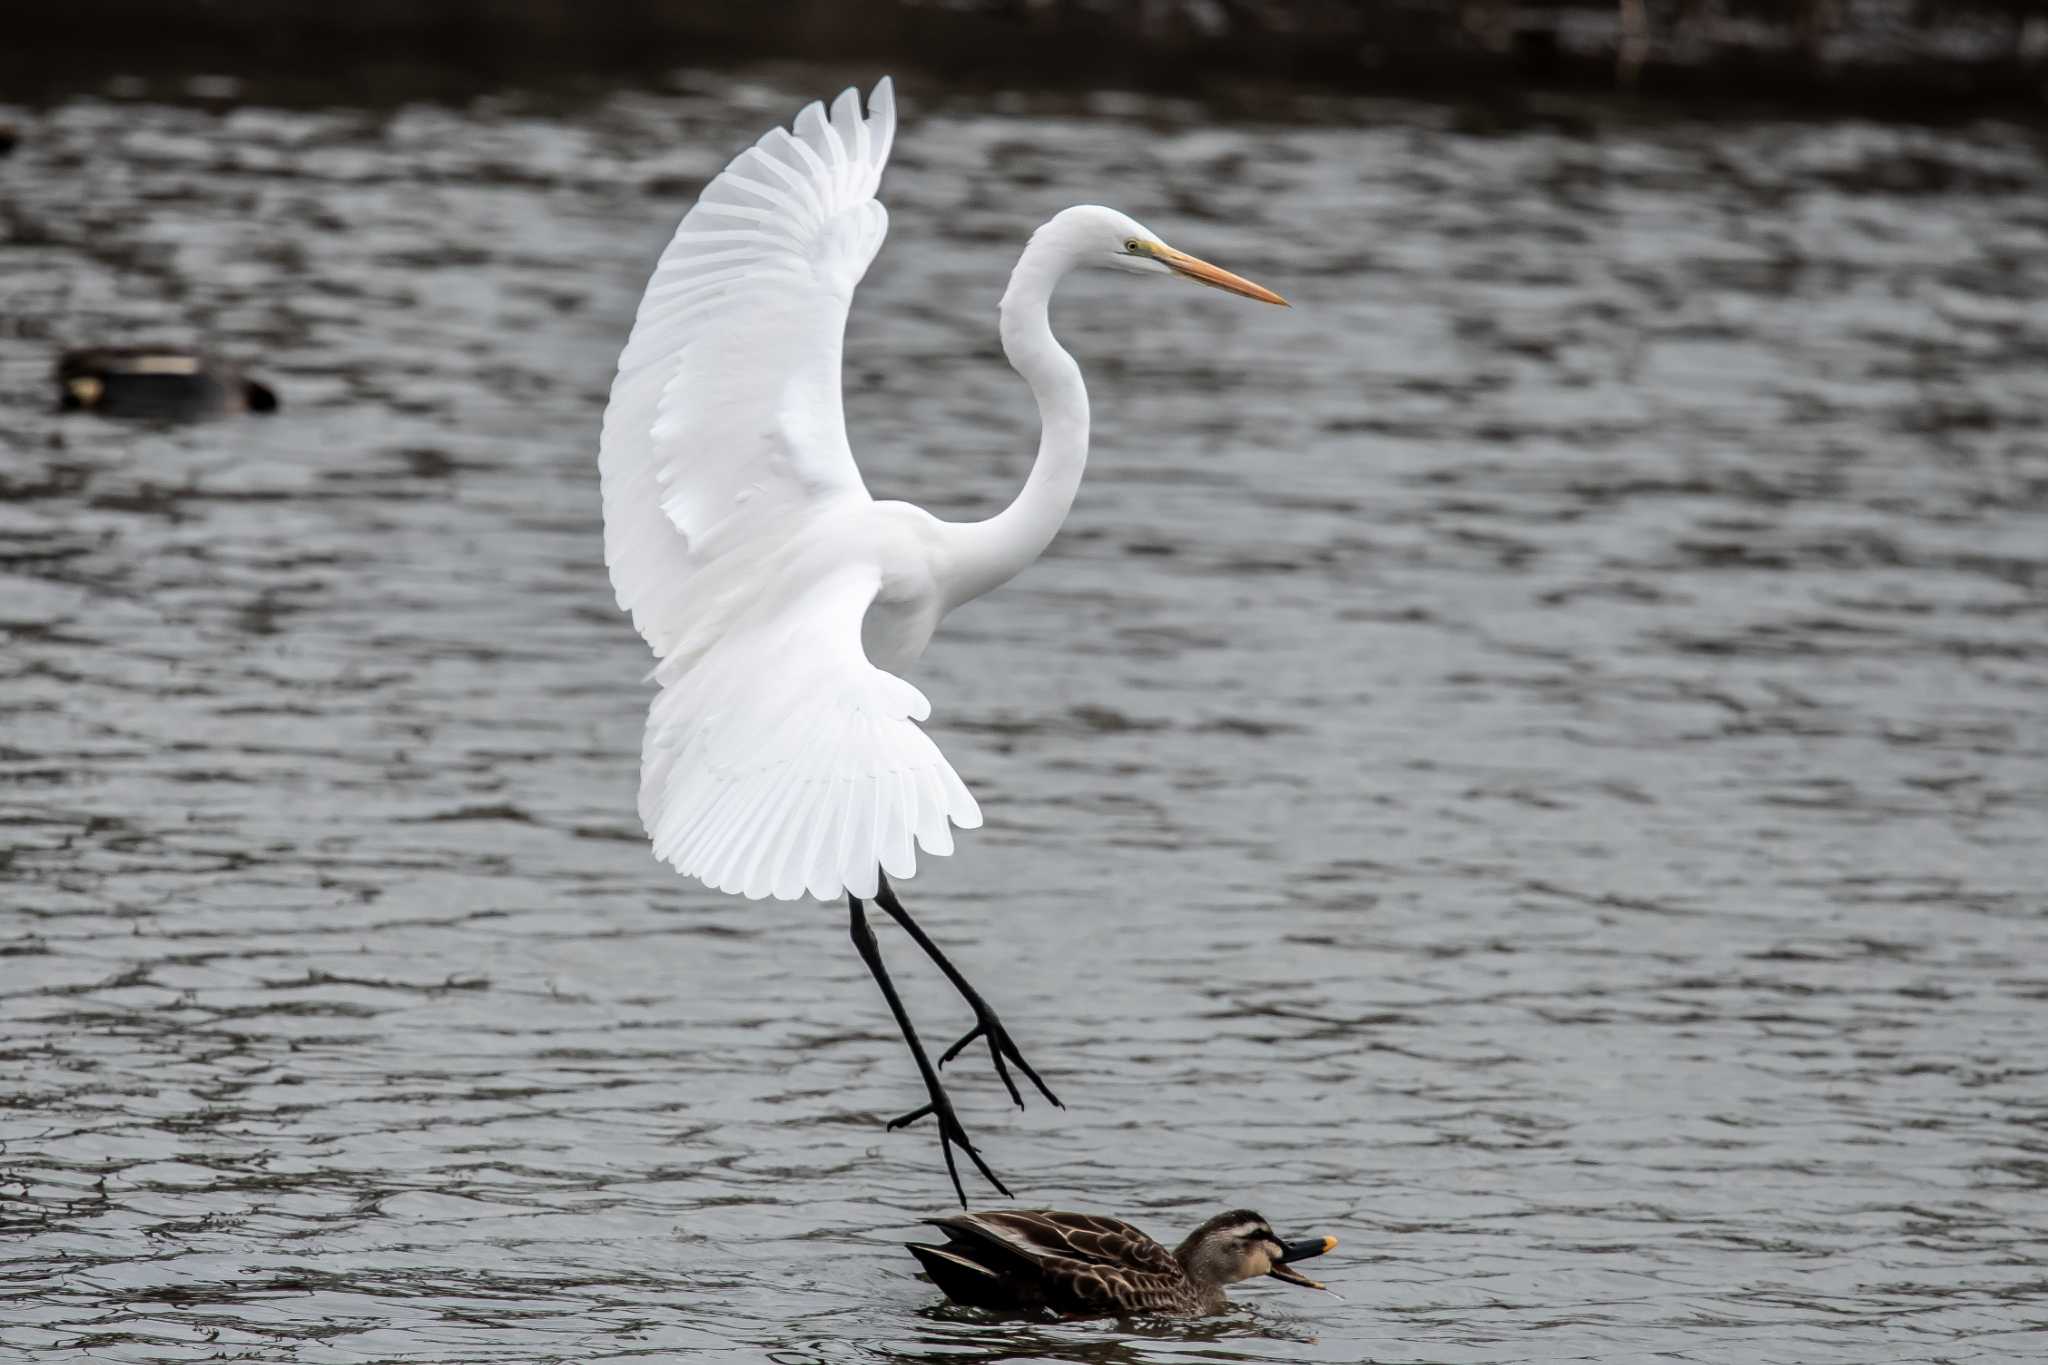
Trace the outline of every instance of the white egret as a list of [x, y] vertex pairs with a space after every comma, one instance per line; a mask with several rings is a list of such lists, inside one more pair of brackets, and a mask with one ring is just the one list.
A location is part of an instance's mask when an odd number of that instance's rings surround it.
[[1062, 277], [1084, 265], [1192, 281], [1278, 305], [1277, 294], [1176, 250], [1127, 215], [1097, 205], [1067, 208], [1033, 232], [1000, 303], [1004, 353], [1036, 394], [1043, 430], [1023, 492], [986, 521], [950, 524], [906, 503], [871, 499], [848, 446], [840, 395], [843, 336], [851, 297], [885, 236], [888, 215], [874, 196], [896, 129], [891, 81], [884, 77], [871, 93], [865, 118], [852, 88], [767, 133], [706, 186], [657, 264], [620, 360], [604, 421], [600, 456], [606, 559], [617, 598], [659, 660], [643, 741], [639, 811], [657, 856], [716, 890], [753, 898], [849, 900], [851, 937], [889, 1004], [924, 1081], [929, 1102], [888, 1127], [935, 1116], [948, 1172], [965, 1205], [952, 1148], [959, 1145], [997, 1189], [1009, 1194], [969, 1140], [886, 970], [862, 906], [870, 898], [905, 929], [958, 990], [977, 1020], [938, 1065], [982, 1037], [1015, 1103], [1024, 1104], [1006, 1060], [1058, 1105], [983, 998], [906, 913], [888, 881], [914, 875], [917, 851], [950, 854], [952, 829], [980, 826], [977, 802], [918, 724], [930, 715], [927, 698], [903, 678], [946, 613], [1006, 582], [1042, 554], [1067, 515], [1088, 455], [1090, 409], [1079, 369], [1049, 329], [1048, 302]]

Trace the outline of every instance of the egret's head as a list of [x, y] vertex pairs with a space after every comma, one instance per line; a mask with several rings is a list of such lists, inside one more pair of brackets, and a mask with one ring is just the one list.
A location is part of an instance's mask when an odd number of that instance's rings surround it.
[[1184, 278], [1248, 298], [1287, 307], [1285, 299], [1262, 286], [1168, 246], [1153, 231], [1123, 213], [1102, 206], [1084, 205], [1065, 209], [1040, 229], [1040, 234], [1051, 234], [1079, 265], [1100, 265], [1133, 273]]

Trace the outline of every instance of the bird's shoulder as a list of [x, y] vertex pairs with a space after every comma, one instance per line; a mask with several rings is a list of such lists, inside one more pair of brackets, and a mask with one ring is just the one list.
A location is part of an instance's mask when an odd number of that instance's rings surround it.
[[1177, 1282], [1184, 1276], [1178, 1262], [1167, 1248], [1128, 1222], [1108, 1216], [1055, 1210], [996, 1210], [934, 1221], [950, 1231], [971, 1229], [984, 1236], [993, 1235], [1021, 1253], [1036, 1259], [1061, 1259], [1096, 1268], [1113, 1268], [1142, 1275], [1164, 1275]]
[[882, 574], [881, 600], [898, 602], [935, 596], [947, 546], [943, 522], [915, 504], [899, 501], [877, 501], [848, 511], [844, 533], [860, 543], [862, 553], [873, 559]]

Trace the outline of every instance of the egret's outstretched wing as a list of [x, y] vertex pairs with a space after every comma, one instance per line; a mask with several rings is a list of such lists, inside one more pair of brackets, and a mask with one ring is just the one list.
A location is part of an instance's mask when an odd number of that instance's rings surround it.
[[659, 857], [716, 888], [753, 897], [874, 895], [879, 868], [909, 877], [917, 852], [950, 853], [950, 824], [979, 825], [976, 802], [917, 724], [930, 710], [918, 689], [869, 663], [861, 644], [861, 624], [881, 582], [872, 546], [848, 530], [847, 506], [871, 507], [846, 441], [840, 397], [841, 348], [850, 299], [886, 232], [886, 213], [873, 197], [894, 135], [893, 94], [886, 77], [873, 89], [865, 118], [853, 90], [767, 134], [707, 185], [657, 266], [620, 363], [604, 425], [600, 456], [608, 565], [619, 603], [662, 661], [643, 741], [640, 813]]
[[703, 563], [751, 537], [772, 536], [800, 510], [836, 496], [867, 496], [847, 444], [841, 402], [841, 351], [850, 298], [885, 236], [888, 216], [873, 197], [894, 136], [892, 85], [886, 77], [873, 90], [865, 118], [853, 89], [840, 94], [829, 113], [817, 102], [800, 111], [791, 130], [773, 129], [711, 181], [681, 223], [654, 272], [613, 383], [600, 450], [606, 557], [617, 599], [658, 656], [667, 657], [691, 627], [695, 605], [685, 583]]
[[764, 605], [673, 674], [662, 669], [663, 690], [651, 706], [643, 743], [640, 812], [658, 856], [719, 890], [755, 898], [874, 896], [878, 867], [906, 879], [915, 873], [915, 844], [941, 857], [952, 852], [951, 823], [973, 829], [982, 821], [976, 802], [917, 722], [929, 716], [929, 702], [914, 686], [868, 662], [861, 643], [861, 622], [881, 583], [876, 567], [842, 566], [788, 592], [770, 590], [774, 606]]

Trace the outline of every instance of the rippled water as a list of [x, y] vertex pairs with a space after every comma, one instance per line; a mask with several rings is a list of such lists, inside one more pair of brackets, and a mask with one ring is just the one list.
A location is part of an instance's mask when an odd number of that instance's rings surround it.
[[[8, 633], [0, 692], [0, 1056], [0, 1349], [39, 1360], [552, 1361], [679, 1357], [780, 1360], [1977, 1361], [2048, 1351], [2048, 430], [2048, 163], [2030, 131], [1578, 118], [1500, 129], [1427, 106], [1363, 103], [1263, 125], [1131, 98], [1050, 107], [911, 87], [887, 194], [895, 229], [856, 306], [848, 352], [851, 429], [872, 487], [960, 517], [990, 510], [1021, 481], [1033, 443], [1030, 400], [995, 346], [993, 304], [1025, 232], [1066, 202], [1102, 199], [1298, 300], [1292, 313], [1112, 276], [1074, 281], [1056, 318], [1092, 380], [1098, 452], [1071, 524], [1044, 564], [948, 623], [921, 670], [938, 737], [991, 819], [905, 890], [1072, 1107], [1013, 1112], [981, 1061], [953, 1069], [964, 1120], [1026, 1202], [1124, 1213], [1164, 1237], [1239, 1203], [1345, 1244], [1316, 1268], [1342, 1300], [1271, 1284], [1202, 1324], [1024, 1326], [947, 1308], [896, 1245], [950, 1200], [931, 1133], [880, 1130], [920, 1089], [835, 907], [736, 904], [682, 883], [649, 858], [632, 813], [645, 651], [608, 599], [592, 451], [610, 370], [650, 263], [704, 175], [829, 79], [795, 70], [567, 104], [519, 98], [385, 111], [210, 110], [90, 99], [12, 113], [23, 145], [0, 169], [0, 619]], [[47, 370], [61, 344], [204, 338], [253, 365], [283, 396], [280, 414], [164, 431], [53, 414]], [[931, 1037], [965, 1023], [945, 986], [890, 926], [883, 941]]]

